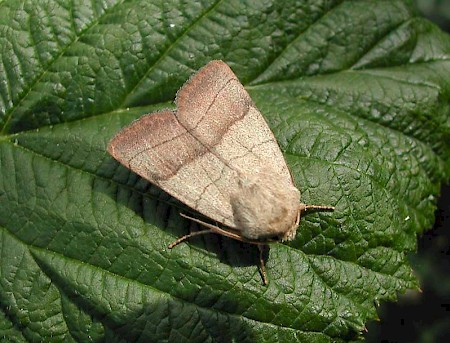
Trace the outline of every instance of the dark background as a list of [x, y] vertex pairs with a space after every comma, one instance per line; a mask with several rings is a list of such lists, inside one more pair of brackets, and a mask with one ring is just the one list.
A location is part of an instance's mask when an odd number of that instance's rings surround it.
[[[395, 303], [384, 303], [378, 310], [380, 321], [367, 323], [368, 332], [364, 335], [368, 343], [380, 342], [385, 343], [404, 343], [408, 342], [427, 343], [450, 343], [450, 193], [450, 185], [444, 185], [441, 189], [441, 195], [436, 213], [436, 221], [433, 229], [426, 232], [419, 238], [417, 254], [411, 254], [410, 261], [420, 281], [422, 293], [413, 291], [399, 296], [399, 301]], [[444, 30], [450, 33], [450, 0], [415, 0], [417, 7], [423, 15], [438, 25]]]

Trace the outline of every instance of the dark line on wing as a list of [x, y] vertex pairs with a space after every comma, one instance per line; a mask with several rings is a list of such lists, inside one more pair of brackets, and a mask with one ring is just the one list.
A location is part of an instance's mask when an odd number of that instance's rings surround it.
[[[191, 131], [195, 130], [207, 115], [211, 108], [214, 104], [216, 100], [219, 95], [231, 82], [232, 81], [240, 81], [236, 78], [232, 78], [228, 80], [223, 86], [216, 94], [208, 107], [204, 114], [199, 120], [197, 123], [192, 129], [188, 130], [185, 128], [190, 134], [191, 132]], [[178, 120], [178, 118], [175, 112], [175, 116]], [[180, 123], [180, 125], [184, 126]]]
[[[225, 134], [221, 136], [217, 143], [210, 147], [206, 146], [201, 140], [192, 133], [193, 129], [194, 131], [202, 121], [204, 119], [219, 95], [231, 81], [237, 81], [239, 84], [239, 80], [236, 78], [232, 78], [226, 82], [226, 83], [215, 96], [213, 101], [212, 101], [202, 117], [198, 122], [195, 127], [189, 130], [180, 122], [178, 121], [181, 126], [185, 128], [188, 133], [197, 141], [209, 152], [218, 158], [221, 162], [232, 170], [238, 171], [229, 164], [219, 155], [214, 151], [212, 149], [221, 142]], [[244, 119], [248, 114], [250, 106], [249, 102], [246, 111], [242, 117], [236, 120], [230, 125], [227, 127], [229, 128], [238, 122]], [[196, 156], [199, 157], [205, 154], [203, 154]], [[175, 116], [178, 120], [176, 114]]]
[[[230, 78], [224, 85], [217, 93], [214, 97], [205, 113], [202, 117], [192, 129], [187, 129], [179, 120], [177, 116], [177, 111], [173, 112], [175, 118], [180, 126], [187, 130], [181, 134], [164, 141], [158, 144], [147, 148], [137, 153], [130, 159], [129, 158], [128, 164], [131, 166], [132, 161], [141, 154], [147, 151], [155, 148], [182, 136], [187, 133], [197, 141], [201, 146], [205, 148], [205, 152], [203, 152], [195, 156], [191, 161], [202, 156], [207, 152], [209, 152], [218, 158], [221, 162], [232, 170], [237, 171], [236, 169], [229, 164], [219, 155], [212, 150], [214, 147], [220, 143], [224, 135], [221, 136], [217, 143], [210, 147], [204, 144], [198, 137], [193, 134], [193, 131], [197, 129], [200, 124], [207, 115], [210, 110], [214, 104], [217, 98], [226, 87], [233, 81], [240, 81], [236, 78]], [[246, 111], [242, 117], [232, 122], [232, 125], [229, 125], [228, 128], [241, 120], [243, 120], [248, 114], [250, 106], [250, 102], [246, 101], [247, 105]], [[176, 174], [182, 166], [182, 164], [174, 173], [169, 176], [169, 178]]]

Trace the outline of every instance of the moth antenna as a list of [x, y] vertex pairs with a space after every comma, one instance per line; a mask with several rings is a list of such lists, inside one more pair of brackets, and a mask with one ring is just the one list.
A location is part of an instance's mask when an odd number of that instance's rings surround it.
[[268, 283], [267, 276], [265, 268], [265, 263], [263, 255], [263, 249], [264, 245], [258, 244], [260, 262], [260, 267], [263, 284], [263, 285], [267, 285]]
[[318, 205], [308, 205], [301, 203], [299, 206], [300, 213], [301, 212], [309, 210], [310, 210], [329, 211], [334, 211], [335, 207], [334, 206]]
[[210, 233], [212, 233], [214, 232], [209, 229], [204, 229], [206, 230], [197, 231], [186, 235], [179, 238], [175, 241], [167, 246], [169, 247], [167, 248], [171, 249], [177, 245], [181, 243], [189, 238], [199, 235]]

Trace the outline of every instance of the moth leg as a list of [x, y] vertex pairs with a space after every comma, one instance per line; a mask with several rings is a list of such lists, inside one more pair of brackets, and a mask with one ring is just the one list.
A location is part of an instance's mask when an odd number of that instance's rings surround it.
[[216, 233], [224, 235], [235, 239], [239, 239], [240, 236], [237, 235], [222, 229], [214, 225], [207, 223], [195, 218], [186, 215], [182, 213], [180, 213], [181, 216], [202, 225], [208, 228], [208, 229], [203, 230], [190, 233], [179, 238], [175, 241], [168, 245], [168, 248], [171, 249], [177, 245], [190, 238], [199, 235], [210, 233]]
[[249, 240], [237, 234], [223, 229], [217, 226], [202, 221], [184, 214], [180, 213], [181, 216], [199, 224], [209, 228], [209, 229], [191, 233], [180, 238], [167, 247], [172, 248], [178, 244], [191, 237], [194, 236], [207, 233], [214, 233], [223, 235], [243, 242], [257, 245], [260, 253], [259, 255], [260, 263], [260, 270], [262, 278], [263, 286], [268, 284], [267, 276], [265, 268], [265, 262], [263, 254], [266, 244], [262, 244], [258, 242]]
[[249, 243], [256, 244], [256, 243], [246, 239], [239, 235], [235, 233], [228, 231], [217, 226], [200, 220], [186, 215], [182, 213], [180, 213], [181, 216], [199, 224], [206, 227], [210, 229], [209, 231], [226, 236], [230, 238]]
[[267, 276], [265, 268], [265, 262], [263, 254], [265, 245], [259, 244], [258, 245], [260, 262], [260, 268], [263, 284], [263, 285], [267, 285], [268, 283]]
[[189, 238], [202, 234], [213, 233], [213, 231], [209, 229], [205, 229], [207, 230], [204, 230], [193, 232], [187, 235], [183, 236], [179, 238], [175, 241], [168, 245], [168, 248], [171, 249], [177, 245], [181, 243]]
[[300, 212], [306, 211], [311, 209], [316, 210], [321, 210], [328, 211], [326, 210], [332, 211], [336, 208], [332, 206], [314, 205], [308, 205], [301, 203], [300, 202], [299, 208]]

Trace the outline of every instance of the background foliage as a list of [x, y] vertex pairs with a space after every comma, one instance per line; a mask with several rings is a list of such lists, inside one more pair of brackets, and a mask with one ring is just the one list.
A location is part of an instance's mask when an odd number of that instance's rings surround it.
[[[368, 323], [368, 331], [365, 336], [368, 342], [444, 342], [450, 340], [450, 261], [448, 257], [450, 253], [450, 189], [448, 185], [442, 188], [442, 193], [436, 213], [436, 221], [434, 227], [419, 238], [418, 253], [410, 256], [411, 261], [419, 279], [422, 292], [418, 293], [412, 292], [400, 298], [400, 302], [382, 304], [379, 310], [380, 321]], [[450, 32], [450, 0], [416, 0], [419, 10], [429, 19], [438, 24], [446, 33]]]

